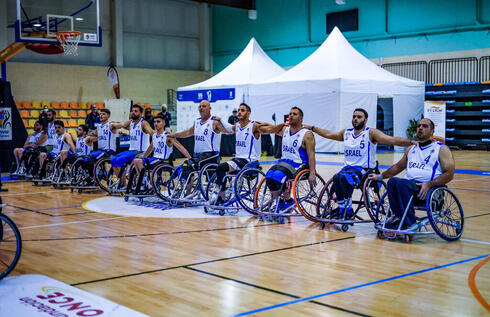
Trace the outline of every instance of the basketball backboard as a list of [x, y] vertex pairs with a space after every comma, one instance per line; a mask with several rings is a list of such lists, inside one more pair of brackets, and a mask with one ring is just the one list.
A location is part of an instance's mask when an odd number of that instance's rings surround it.
[[13, 26], [15, 30], [15, 38], [17, 42], [57, 44], [58, 40], [56, 36], [58, 31], [81, 31], [81, 38], [78, 45], [85, 46], [102, 46], [102, 32], [100, 22], [100, 16], [99, 0], [16, 0], [16, 20]]

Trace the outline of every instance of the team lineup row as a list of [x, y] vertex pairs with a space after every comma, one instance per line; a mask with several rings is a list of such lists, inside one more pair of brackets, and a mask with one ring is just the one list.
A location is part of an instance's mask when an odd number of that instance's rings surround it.
[[[172, 205], [183, 206], [190, 204], [203, 204], [206, 211], [217, 210], [220, 214], [243, 209], [267, 219], [283, 220], [292, 216], [298, 211], [312, 221], [342, 224], [342, 229], [347, 230], [348, 226], [358, 222], [374, 221], [379, 231], [387, 237], [424, 231], [428, 232], [428, 223], [447, 240], [457, 240], [462, 234], [464, 222], [463, 211], [456, 197], [445, 186], [454, 176], [454, 160], [449, 148], [433, 139], [434, 125], [430, 119], [420, 119], [417, 128], [417, 142], [398, 137], [391, 137], [376, 129], [367, 127], [368, 113], [361, 108], [353, 110], [352, 128], [336, 132], [303, 124], [303, 111], [298, 107], [291, 107], [287, 123], [276, 125], [250, 120], [251, 108], [243, 103], [238, 109], [238, 122], [232, 125], [211, 114], [211, 104], [203, 100], [199, 105], [200, 116], [189, 129], [175, 133], [166, 133], [164, 117], [155, 117], [155, 131], [142, 117], [142, 108], [136, 104], [131, 110], [131, 119], [123, 123], [109, 122], [110, 110], [101, 111], [101, 124], [88, 134], [86, 127], [80, 125], [76, 142], [69, 134], [64, 132], [63, 121], [53, 121], [54, 133], [44, 133], [36, 122], [35, 132], [28, 139], [23, 149], [14, 149], [17, 165], [17, 174], [31, 174], [35, 181], [66, 181], [71, 175], [71, 184], [83, 188], [96, 185], [112, 193], [123, 193], [141, 198], [155, 194]], [[314, 134], [344, 143], [344, 167], [326, 184], [316, 170]], [[264, 174], [259, 163], [261, 134], [273, 133], [282, 137], [282, 158]], [[388, 144], [408, 147], [401, 160], [382, 173], [377, 169], [376, 144]], [[219, 149], [221, 133], [236, 134], [235, 157], [228, 162], [220, 163]], [[115, 155], [117, 134], [120, 128], [129, 130], [130, 149]], [[174, 168], [169, 160], [174, 146], [188, 159], [182, 165]], [[177, 139], [194, 136], [194, 157], [190, 155]], [[421, 220], [414, 211], [422, 204], [428, 216]], [[51, 139], [52, 151], [45, 153], [43, 147]], [[406, 168], [406, 178], [393, 177]], [[354, 189], [361, 189], [360, 198], [353, 198]], [[363, 210], [369, 215], [369, 221], [362, 217]], [[95, 140], [99, 151], [91, 151]]]

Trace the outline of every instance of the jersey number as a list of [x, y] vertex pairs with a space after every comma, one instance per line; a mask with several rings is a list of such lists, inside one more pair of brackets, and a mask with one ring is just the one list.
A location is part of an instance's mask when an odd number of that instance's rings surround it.
[[424, 159], [424, 161], [427, 165], [428, 164], [431, 156], [430, 155]]
[[208, 129], [206, 128], [203, 133], [203, 134], [207, 136], [208, 132]]
[[292, 147], [297, 147], [298, 141], [299, 140], [295, 140], [292, 145], [294, 146]]
[[364, 140], [361, 140], [360, 145], [360, 149], [364, 149], [365, 145]]

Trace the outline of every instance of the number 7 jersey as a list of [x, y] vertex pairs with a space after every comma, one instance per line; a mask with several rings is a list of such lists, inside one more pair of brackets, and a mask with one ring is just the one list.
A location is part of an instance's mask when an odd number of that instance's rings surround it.
[[365, 130], [360, 133], [356, 136], [354, 133], [354, 129], [346, 129], [344, 133], [344, 156], [345, 154], [344, 163], [347, 166], [358, 166], [364, 168], [375, 168], [376, 164], [376, 145], [370, 141], [370, 134], [369, 127], [366, 127]]

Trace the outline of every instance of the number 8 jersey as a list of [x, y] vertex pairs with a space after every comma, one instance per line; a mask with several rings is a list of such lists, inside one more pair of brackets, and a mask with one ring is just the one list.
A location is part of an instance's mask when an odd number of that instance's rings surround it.
[[194, 155], [199, 154], [205, 152], [214, 152], [218, 154], [220, 153], [221, 134], [218, 134], [213, 131], [213, 115], [206, 121], [201, 123], [201, 118], [197, 118], [195, 121], [194, 130], [194, 142], [195, 140], [194, 148]]
[[366, 127], [365, 130], [358, 134], [359, 135], [354, 135], [354, 129], [346, 129], [344, 133], [344, 156], [345, 154], [344, 163], [347, 166], [358, 166], [364, 168], [375, 168], [376, 164], [376, 145], [370, 141], [370, 136], [369, 127]]

